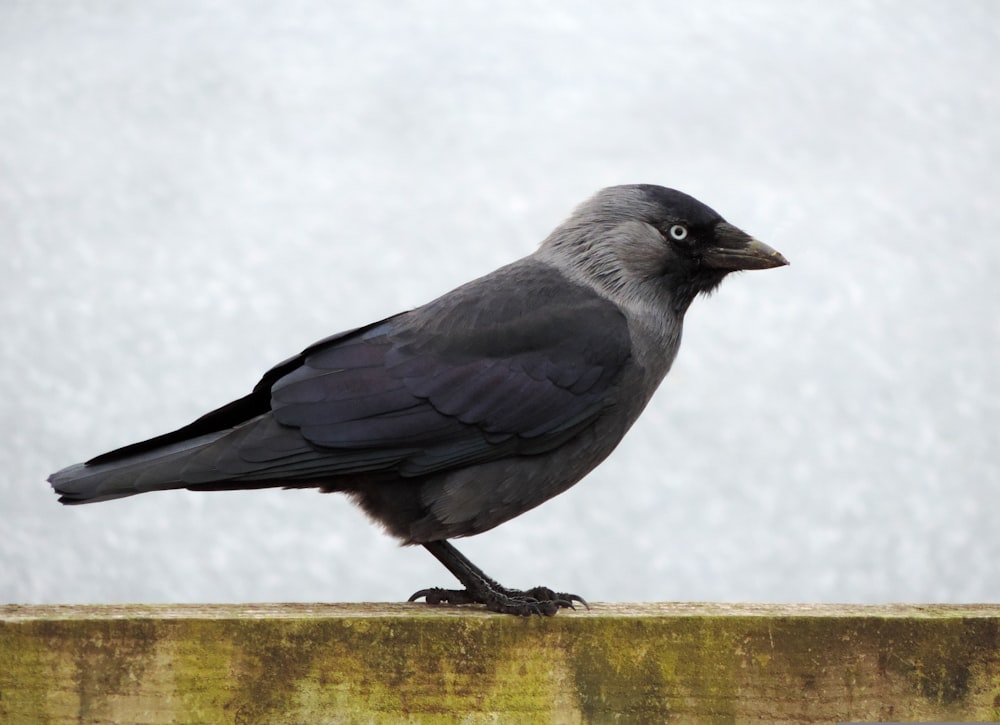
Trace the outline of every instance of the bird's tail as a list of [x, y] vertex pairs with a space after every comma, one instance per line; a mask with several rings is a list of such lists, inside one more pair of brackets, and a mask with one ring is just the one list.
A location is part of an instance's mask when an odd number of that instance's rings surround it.
[[197, 454], [204, 452], [223, 436], [225, 432], [215, 432], [175, 443], [120, 456], [106, 454], [86, 463], [75, 464], [52, 474], [48, 479], [56, 493], [60, 494], [59, 502], [66, 504], [78, 504], [105, 501], [151, 491], [192, 487], [199, 477], [197, 470], [193, 470], [196, 461], [204, 457]]

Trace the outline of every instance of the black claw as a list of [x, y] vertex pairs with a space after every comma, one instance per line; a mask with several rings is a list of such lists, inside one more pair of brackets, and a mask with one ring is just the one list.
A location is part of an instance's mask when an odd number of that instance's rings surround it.
[[437, 587], [419, 590], [409, 597], [408, 602], [413, 602], [420, 598], [424, 598], [426, 603], [435, 605], [440, 604], [471, 604], [484, 603], [473, 597], [467, 590], [448, 590]]
[[562, 608], [575, 609], [574, 603], [578, 603], [589, 609], [585, 600], [575, 594], [556, 593], [546, 587], [538, 587], [525, 591], [508, 589], [500, 587], [487, 589], [480, 593], [474, 593], [467, 590], [449, 590], [435, 587], [421, 590], [410, 596], [409, 603], [421, 598], [431, 605], [448, 604], [452, 605], [475, 604], [482, 604], [490, 611], [521, 616], [552, 616]]
[[414, 602], [419, 598], [426, 597], [429, 604], [430, 600], [433, 595], [435, 591], [432, 587], [429, 589], [423, 589], [418, 591], [414, 593], [408, 598], [407, 602]]
[[580, 595], [565, 593], [557, 593], [546, 587], [535, 587], [525, 592], [527, 596], [544, 601], [550, 601], [562, 608], [576, 609], [573, 603], [579, 603], [586, 609], [590, 609], [589, 605]]

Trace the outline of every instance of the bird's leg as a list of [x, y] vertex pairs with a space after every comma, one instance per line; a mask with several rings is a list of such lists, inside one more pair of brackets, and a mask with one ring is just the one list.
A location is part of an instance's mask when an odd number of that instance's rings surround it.
[[468, 604], [473, 603], [484, 604], [490, 611], [526, 616], [534, 614], [552, 616], [561, 608], [574, 608], [574, 601], [588, 608], [587, 602], [575, 594], [557, 593], [545, 587], [535, 587], [525, 591], [505, 588], [490, 578], [447, 541], [441, 540], [422, 544], [433, 555], [465, 586], [465, 590], [450, 590], [439, 588], [424, 589], [413, 594], [408, 601], [424, 598], [428, 604]]

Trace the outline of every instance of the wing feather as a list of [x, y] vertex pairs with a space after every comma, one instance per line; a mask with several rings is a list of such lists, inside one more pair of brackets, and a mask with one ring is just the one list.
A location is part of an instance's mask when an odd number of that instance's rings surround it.
[[[629, 353], [628, 325], [616, 307], [590, 290], [567, 281], [558, 271], [537, 263], [527, 268], [505, 270], [517, 280], [492, 277], [474, 282], [414, 312], [396, 316], [353, 337], [334, 339], [304, 355], [301, 365], [273, 383], [271, 394], [273, 416], [280, 425], [297, 430], [319, 457], [329, 457], [329, 473], [345, 473], [354, 467], [351, 451], [377, 450], [385, 454], [375, 459], [412, 477], [521, 452], [539, 453], [563, 442], [568, 434], [588, 425], [616, 397], [618, 380]], [[366, 454], [364, 466], [374, 459]]]
[[627, 323], [618, 308], [588, 288], [570, 282], [559, 271], [537, 262], [522, 261], [460, 288], [419, 309], [323, 340], [271, 370], [249, 396], [207, 415], [186, 428], [123, 451], [146, 450], [157, 443], [182, 440], [188, 432], [220, 431], [218, 442], [193, 452], [184, 465], [183, 481], [194, 488], [237, 486], [241, 482], [264, 485], [336, 485], [335, 478], [379, 471], [414, 478], [514, 455], [533, 455], [554, 449], [594, 422], [617, 399], [619, 382], [630, 351]]

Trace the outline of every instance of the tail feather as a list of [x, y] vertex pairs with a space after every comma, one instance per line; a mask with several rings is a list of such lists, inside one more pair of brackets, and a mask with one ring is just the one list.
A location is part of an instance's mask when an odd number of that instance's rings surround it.
[[225, 432], [216, 432], [111, 461], [74, 464], [53, 474], [48, 479], [56, 493], [60, 494], [59, 501], [64, 504], [79, 504], [106, 501], [151, 491], [184, 488], [190, 485], [189, 466], [192, 455], [224, 436]]
[[53, 474], [48, 479], [63, 504], [96, 503], [158, 490], [185, 489], [203, 491], [271, 488], [276, 487], [296, 488], [319, 487], [325, 490], [345, 490], [332, 479], [360, 474], [369, 476], [393, 469], [406, 456], [419, 450], [408, 446], [384, 449], [376, 447], [340, 450], [318, 447], [309, 442], [296, 427], [282, 425], [271, 415], [261, 415], [229, 428], [197, 434], [189, 438], [178, 438], [194, 426], [98, 456], [85, 463], [72, 465]]

